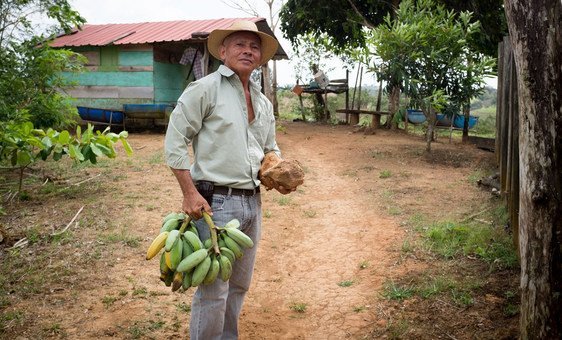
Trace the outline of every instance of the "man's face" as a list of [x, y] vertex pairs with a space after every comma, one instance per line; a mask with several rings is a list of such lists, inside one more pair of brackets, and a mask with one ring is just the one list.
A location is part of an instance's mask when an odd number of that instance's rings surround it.
[[231, 69], [240, 76], [249, 76], [253, 70], [260, 66], [259, 63], [261, 59], [261, 42], [259, 37], [255, 34], [251, 32], [236, 32], [225, 38], [220, 49], [220, 55], [225, 65]]

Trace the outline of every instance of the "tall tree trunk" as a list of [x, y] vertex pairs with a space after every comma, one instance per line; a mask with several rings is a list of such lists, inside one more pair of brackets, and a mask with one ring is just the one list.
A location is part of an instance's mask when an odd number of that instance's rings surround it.
[[431, 144], [434, 138], [434, 129], [436, 121], [436, 113], [432, 106], [429, 105], [427, 109], [423, 107], [423, 111], [426, 116], [428, 123], [428, 125], [426, 133], [426, 150], [429, 154], [431, 151]]
[[463, 111], [464, 119], [463, 130], [462, 141], [463, 143], [467, 143], [469, 139], [468, 130], [469, 132], [469, 128], [470, 108], [470, 102], [466, 102], [468, 103], [463, 104]]
[[273, 65], [272, 70], [272, 89], [271, 87], [272, 95], [272, 101], [274, 113], [274, 115], [277, 119], [279, 116], [279, 111], [277, 95], [277, 73], [276, 60], [272, 60]]
[[393, 86], [391, 92], [389, 100], [389, 111], [390, 113], [388, 117], [387, 126], [388, 127], [392, 129], [396, 129], [398, 124], [394, 122], [394, 116], [397, 112], [399, 108], [400, 93], [400, 89], [399, 86]]
[[262, 72], [263, 86], [264, 93], [267, 98], [268, 98], [273, 105], [273, 96], [271, 84], [271, 75], [270, 70], [268, 66], [268, 63], [265, 63], [261, 68]]
[[560, 0], [539, 0], [527, 1], [505, 0], [505, 7], [517, 71], [519, 97], [520, 165], [520, 194], [519, 233], [521, 257], [521, 300], [520, 331], [522, 339], [562, 339], [562, 242], [562, 68], [562, 4]]

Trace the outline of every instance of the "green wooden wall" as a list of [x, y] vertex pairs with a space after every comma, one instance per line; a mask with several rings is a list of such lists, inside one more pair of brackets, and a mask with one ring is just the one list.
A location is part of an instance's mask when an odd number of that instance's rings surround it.
[[[156, 104], [175, 103], [185, 88], [188, 82], [186, 79], [189, 68], [189, 64], [187, 67], [180, 64], [172, 64], [168, 63], [154, 62], [154, 100]], [[190, 82], [193, 76], [190, 76]]]

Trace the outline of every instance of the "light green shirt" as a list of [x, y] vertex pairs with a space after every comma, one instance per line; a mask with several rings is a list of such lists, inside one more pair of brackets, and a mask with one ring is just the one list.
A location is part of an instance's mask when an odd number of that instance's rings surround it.
[[[221, 65], [217, 71], [197, 81], [190, 83], [178, 100], [177, 104], [170, 117], [165, 138], [166, 164], [175, 169], [189, 169], [194, 181], [202, 180], [213, 181], [215, 185], [246, 189], [251, 189], [260, 185], [257, 176], [264, 154], [273, 151], [281, 155], [275, 139], [275, 120], [271, 103], [260, 91], [260, 87], [250, 81], [250, 90], [255, 119], [249, 124], [248, 119], [248, 112], [243, 87], [239, 77], [228, 67]], [[193, 161], [188, 154], [188, 146], [191, 142], [193, 147]]]

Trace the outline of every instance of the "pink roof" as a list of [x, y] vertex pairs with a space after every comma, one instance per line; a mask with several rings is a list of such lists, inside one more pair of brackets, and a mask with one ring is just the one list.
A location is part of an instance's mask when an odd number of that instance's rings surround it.
[[[274, 35], [271, 29], [264, 18], [254, 17], [250, 18], [228, 18], [201, 20], [189, 20], [158, 22], [131, 23], [125, 24], [107, 24], [93, 25], [87, 24], [82, 27], [69, 34], [58, 37], [51, 43], [52, 47], [98, 46], [113, 45], [142, 44], [149, 43], [179, 41], [185, 41], [193, 39], [193, 33], [204, 32], [208, 33], [215, 29], [223, 29], [228, 27], [235, 21], [243, 19], [255, 22], [259, 30], [269, 34]], [[286, 59], [287, 55], [280, 45], [275, 59]]]
[[[193, 32], [209, 32], [215, 29], [221, 29], [226, 28], [239, 18], [224, 18], [222, 19], [198, 20], [189, 20], [158, 22], [130, 23], [126, 24], [105, 24], [93, 25], [87, 24], [71, 33], [67, 35], [61, 36], [55, 39], [51, 46], [55, 47], [72, 46], [102, 46], [112, 44], [117, 45], [150, 43], [157, 42], [179, 41], [190, 40]], [[256, 22], [266, 20], [262, 18], [244, 18]]]

